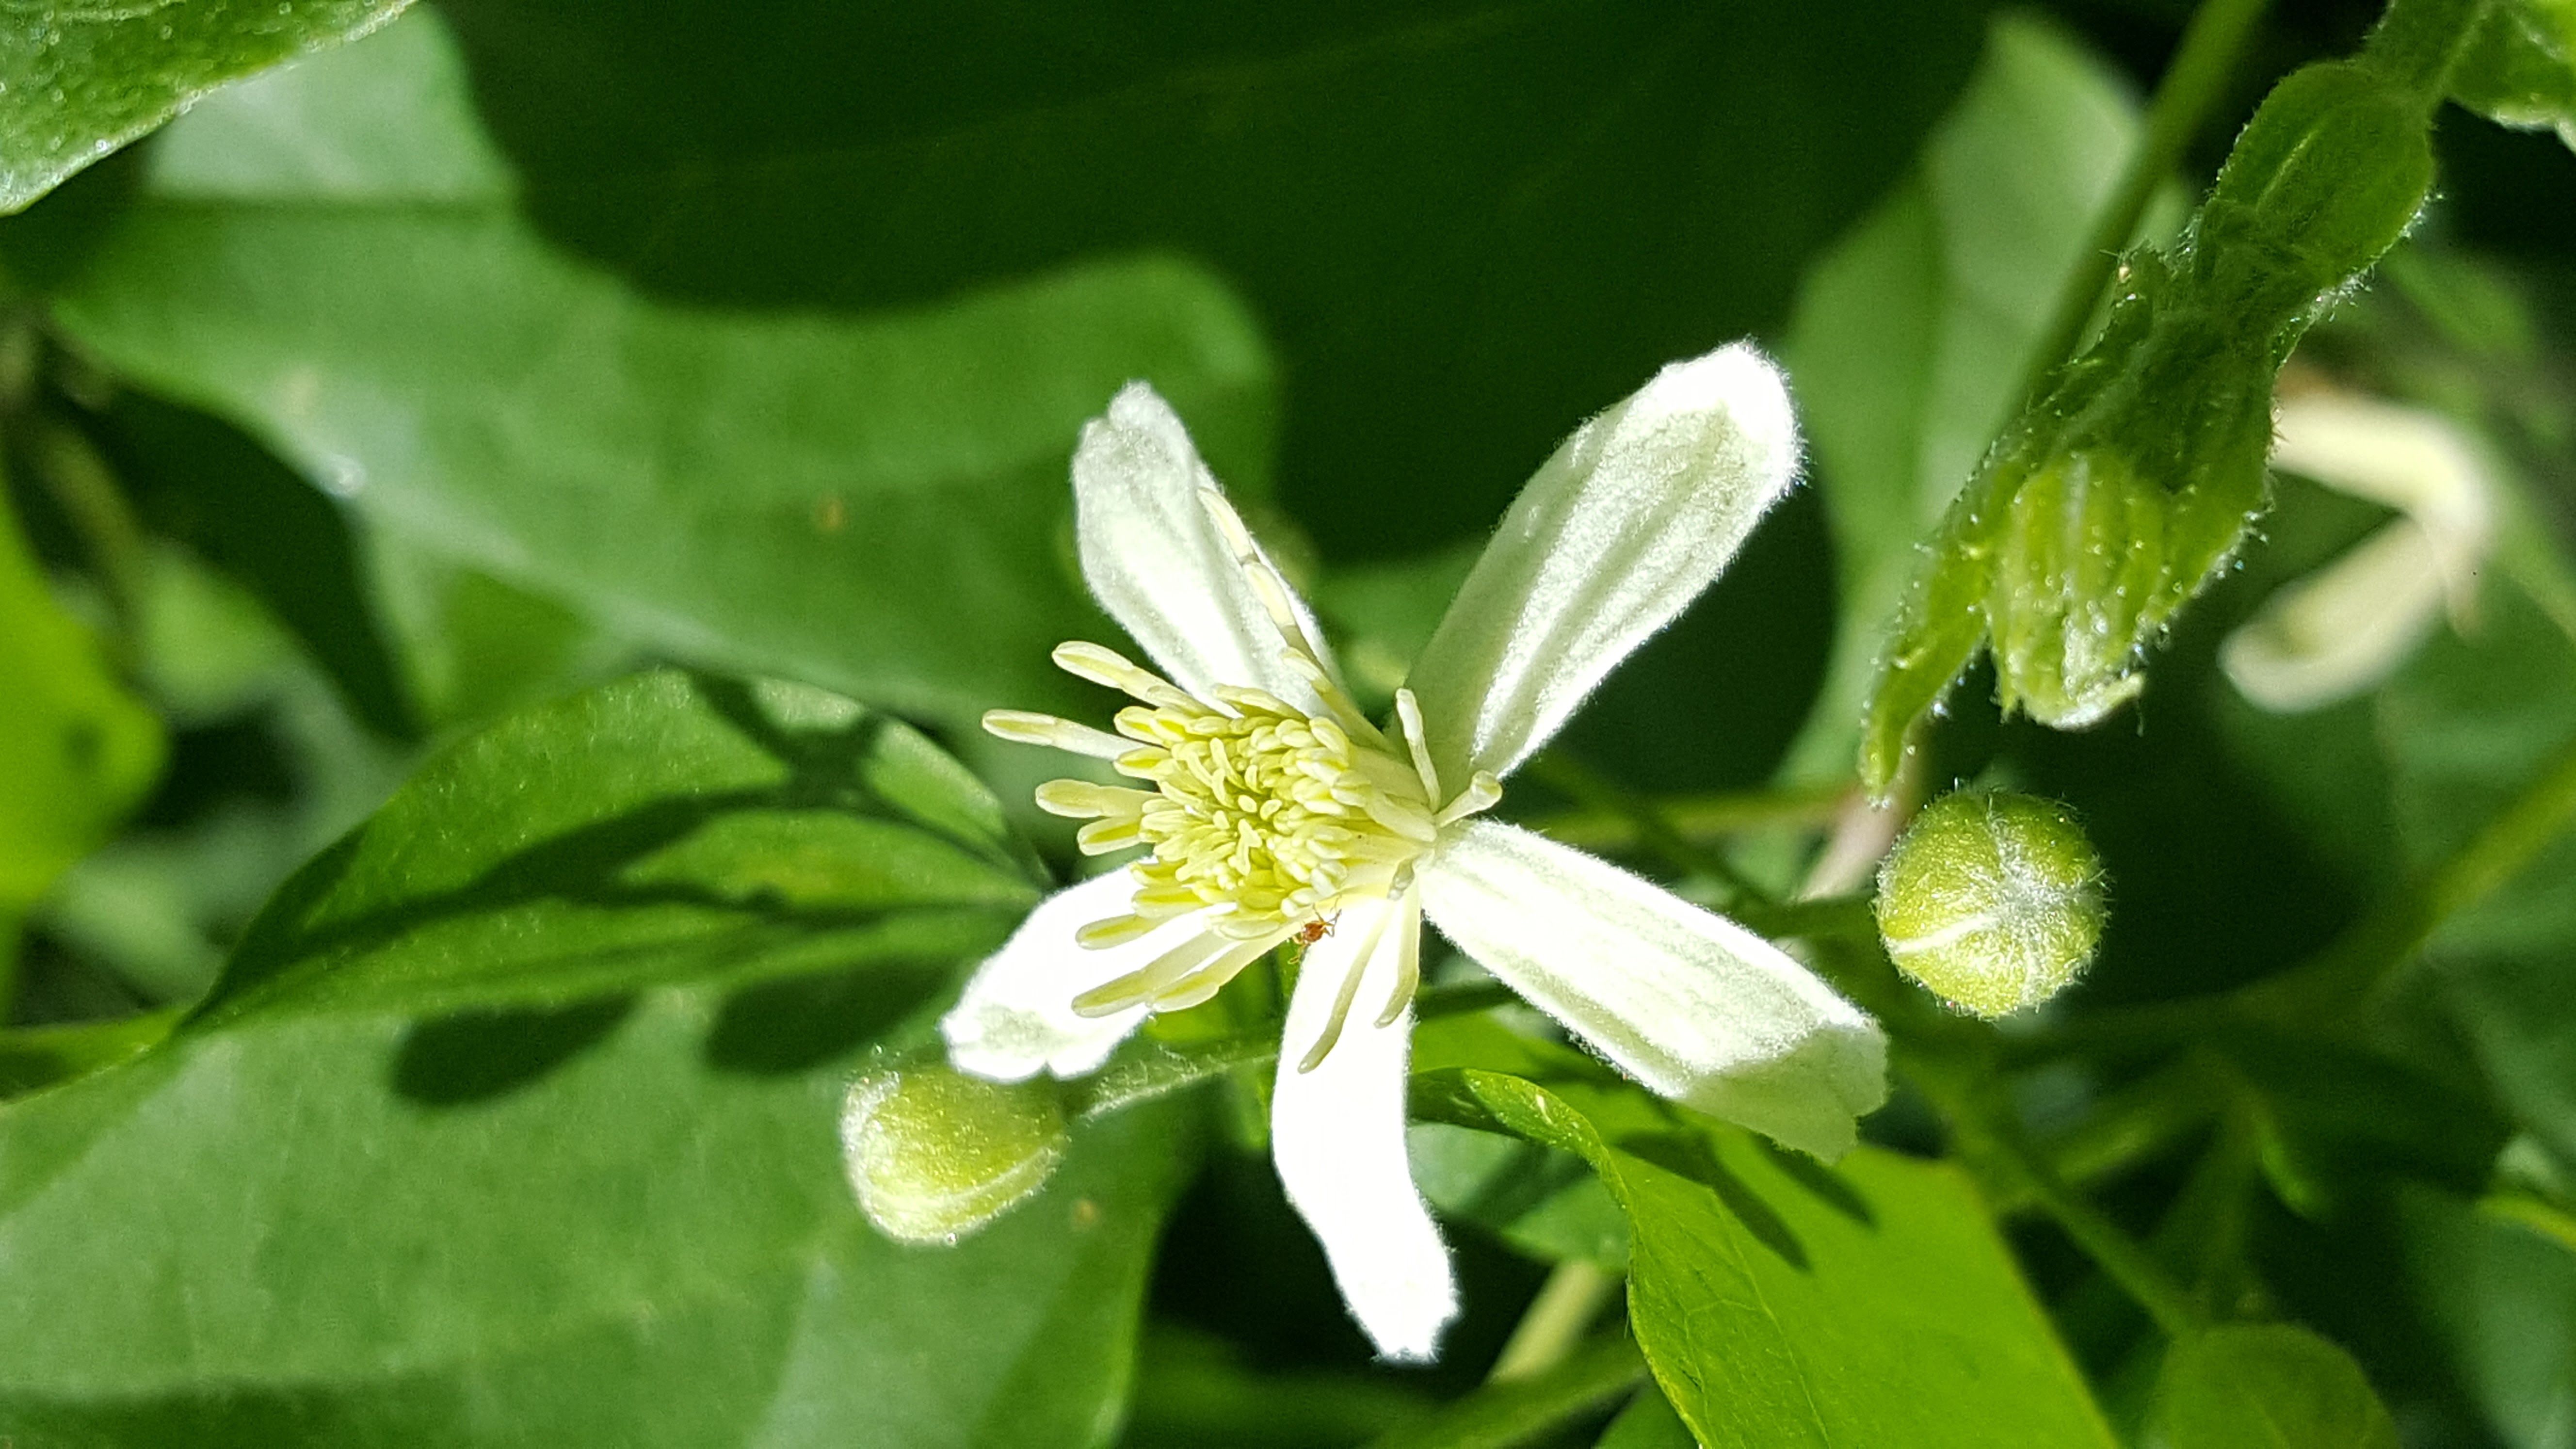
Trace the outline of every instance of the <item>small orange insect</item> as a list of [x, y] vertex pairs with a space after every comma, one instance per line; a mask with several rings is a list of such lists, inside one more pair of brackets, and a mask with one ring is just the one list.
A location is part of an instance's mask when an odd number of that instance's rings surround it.
[[1299, 929], [1294, 938], [1301, 951], [1322, 939], [1334, 933], [1338, 920], [1338, 912], [1329, 918], [1319, 917], [1306, 923]]

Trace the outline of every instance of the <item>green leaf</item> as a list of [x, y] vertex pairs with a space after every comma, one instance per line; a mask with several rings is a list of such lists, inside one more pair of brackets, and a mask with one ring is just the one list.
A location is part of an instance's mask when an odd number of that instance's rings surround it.
[[1417, 1043], [1416, 1114], [1510, 1134], [1585, 1157], [1627, 1214], [1633, 1239], [1629, 1284], [1630, 1323], [1664, 1392], [1701, 1443], [1711, 1446], [2044, 1444], [2110, 1446], [2110, 1433], [1972, 1187], [1956, 1169], [1863, 1146], [1831, 1168], [1647, 1097], [1574, 1052], [1516, 1038], [1486, 1020], [1460, 1019], [1426, 1025]]
[[[2502, 581], [2482, 591], [2480, 624], [2470, 637], [2444, 631], [2382, 692], [2379, 709], [2402, 845], [2418, 868], [2449, 855], [2515, 797], [2576, 731], [2576, 646], [2523, 590]], [[2481, 903], [2447, 921], [2428, 946], [2442, 991], [2504, 1104], [2565, 1163], [2576, 1164], [2576, 994], [2567, 990], [2567, 964], [2576, 945], [2576, 902], [2565, 887], [2576, 875], [2576, 833], [2564, 833]]]
[[1660, 1391], [1650, 1388], [1640, 1392], [1604, 1432], [1594, 1449], [1698, 1449], [1697, 1441]]
[[511, 718], [432, 761], [361, 829], [291, 879], [251, 928], [198, 1017], [216, 1021], [265, 1010], [443, 1011], [500, 1004], [558, 1005], [675, 981], [742, 983], [870, 966], [880, 995], [926, 996], [954, 963], [994, 947], [1039, 893], [1030, 862], [1006, 834], [999, 805], [963, 770], [908, 728], [808, 686], [733, 682], [662, 671]]
[[1244, 313], [1204, 270], [1167, 258], [1099, 259], [935, 304], [864, 316], [726, 311], [652, 301], [543, 244], [506, 201], [507, 182], [470, 120], [455, 59], [427, 13], [367, 41], [208, 100], [171, 129], [146, 191], [54, 300], [56, 320], [109, 363], [162, 392], [235, 421], [369, 517], [422, 546], [592, 611], [639, 640], [694, 660], [794, 674], [894, 707], [963, 719], [990, 705], [1068, 703], [1046, 651], [1062, 638], [1107, 627], [1081, 595], [1063, 541], [1071, 506], [1064, 470], [1080, 425], [1128, 378], [1149, 377], [1170, 396], [1237, 488], [1259, 495], [1270, 382], [1261, 345]]
[[2226, 1325], [2195, 1334], [2171, 1346], [2158, 1382], [2145, 1443], [2152, 1449], [2399, 1449], [2395, 1424], [2348, 1353], [2323, 1338], [2293, 1325]]
[[2452, 68], [2449, 81], [2455, 100], [2506, 126], [2553, 129], [2572, 146], [2576, 146], [2576, 4], [2566, 0], [2492, 0], [2477, 32]]
[[1184, 1119], [1151, 1107], [1077, 1130], [1055, 1181], [959, 1247], [902, 1248], [867, 1227], [845, 1180], [837, 1126], [852, 1073], [919, 1046], [944, 982], [1007, 927], [1035, 888], [992, 803], [956, 766], [903, 728], [804, 686], [735, 685], [663, 672], [513, 718], [435, 761], [356, 834], [289, 883], [237, 954], [212, 1003], [144, 1056], [0, 1111], [0, 1295], [47, 1310], [0, 1319], [0, 1431], [24, 1443], [95, 1445], [1024, 1445], [1044, 1449], [1105, 1439], [1124, 1393], [1147, 1261], [1190, 1134]]
[[2555, 1233], [2496, 1201], [2474, 1205], [2425, 1190], [2405, 1194], [2400, 1217], [2414, 1293], [2447, 1346], [2454, 1370], [2507, 1449], [2565, 1449], [2576, 1441], [2576, 1220], [2553, 1213]]
[[662, 293], [713, 300], [871, 308], [938, 297], [1099, 253], [1147, 248], [1201, 259], [1241, 288], [1277, 341], [1296, 402], [1285, 418], [1285, 493], [1331, 559], [1402, 557], [1485, 531], [1531, 471], [1581, 418], [1639, 386], [1662, 363], [1777, 326], [1803, 260], [1880, 196], [1964, 78], [1982, 32], [1982, 0], [1929, 0], [1880, 10], [1866, 26], [1818, 27], [1803, 0], [1599, 6], [1572, 0], [1398, 0], [1394, 4], [1207, 10], [1122, 0], [1057, 11], [992, 0], [900, 9], [780, 0], [753, 26], [723, 0], [668, 0], [620, 12], [528, 0], [449, 4], [495, 130], [527, 176], [529, 207], [550, 235]]
[[4, 492], [0, 488], [0, 680], [8, 680], [9, 703], [0, 713], [0, 980], [6, 980], [19, 920], [70, 864], [100, 843], [153, 782], [162, 764], [164, 744], [160, 721], [117, 680], [91, 631], [57, 605]]
[[404, 681], [377, 621], [372, 580], [345, 516], [330, 499], [247, 439], [215, 419], [128, 393], [115, 399], [103, 421], [109, 458], [136, 499], [138, 513], [158, 531], [179, 539], [248, 588], [302, 644], [360, 721], [379, 734], [397, 739], [416, 739], [420, 728]]
[[113, 6], [47, 5], [17, 8], [0, 36], [0, 212], [16, 212], [80, 169], [158, 126], [210, 90], [294, 56], [364, 34], [399, 13], [409, 0], [212, 0], [208, 3]]
[[1981, 67], [1904, 182], [1859, 228], [1813, 266], [1801, 288], [1784, 349], [1817, 458], [1834, 539], [1841, 612], [1829, 682], [1785, 768], [1800, 778], [1845, 778], [1849, 774], [1872, 664], [1910, 568], [1916, 540], [1932, 526], [2019, 401], [2013, 391], [2029, 373], [2062, 279], [2072, 267], [2140, 132], [2135, 103], [2105, 64], [2044, 22], [2008, 15], [1994, 22]]
[[[1121, 1395], [1147, 1263], [1169, 1179], [1171, 1119], [1141, 1112], [1079, 1137], [1063, 1174], [1033, 1201], [955, 1249], [901, 1248], [868, 1229], [848, 1197], [834, 1131], [849, 1054], [786, 1073], [723, 1064], [724, 1039], [754, 1029], [743, 1008], [701, 990], [659, 995], [632, 1010], [511, 1037], [500, 1017], [475, 1028], [506, 1061], [477, 1060], [465, 1033], [383, 1017], [285, 1018], [192, 1034], [141, 1062], [35, 1099], [0, 1116], [0, 1281], [13, 1302], [49, 1305], [0, 1325], [0, 1429], [26, 1444], [259, 1446], [620, 1444], [1059, 1446], [1099, 1442]], [[592, 1042], [531, 1084], [494, 1092], [474, 1074], [506, 1066], [533, 1076], [573, 1025]], [[811, 1028], [773, 1011], [763, 1030]]]
[[1630, 1254], [1630, 1234], [1625, 1217], [1601, 1181], [1578, 1156], [1541, 1145], [1436, 1122], [1415, 1123], [1408, 1131], [1409, 1156], [1417, 1188], [1449, 1220], [1474, 1222], [1495, 1232], [1515, 1249], [1548, 1263], [1579, 1258], [1613, 1270], [1625, 1270]]

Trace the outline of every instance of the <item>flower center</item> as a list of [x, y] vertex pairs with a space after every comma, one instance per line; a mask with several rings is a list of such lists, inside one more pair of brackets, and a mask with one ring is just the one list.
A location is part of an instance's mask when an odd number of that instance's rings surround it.
[[1166, 1011], [1201, 1002], [1258, 956], [1289, 937], [1326, 931], [1344, 899], [1400, 896], [1409, 888], [1412, 865], [1436, 843], [1441, 827], [1495, 804], [1501, 786], [1483, 772], [1444, 805], [1412, 693], [1397, 691], [1401, 747], [1362, 714], [1326, 662], [1278, 577], [1221, 498], [1210, 491], [1202, 497], [1280, 633], [1283, 661], [1311, 684], [1326, 713], [1314, 715], [1262, 689], [1214, 685], [1203, 700], [1100, 645], [1069, 641], [1054, 652], [1055, 663], [1076, 676], [1122, 690], [1137, 701], [1115, 716], [1116, 735], [1042, 714], [993, 710], [983, 723], [996, 736], [1099, 757], [1148, 790], [1063, 778], [1038, 787], [1036, 802], [1050, 813], [1088, 821], [1076, 838], [1086, 855], [1146, 846], [1150, 854], [1128, 867], [1137, 884], [1128, 913], [1089, 923], [1076, 934], [1081, 945], [1100, 949], [1139, 939], [1173, 918], [1196, 916], [1206, 928], [1145, 968], [1077, 999], [1077, 1010], [1101, 1014], [1144, 1002]]

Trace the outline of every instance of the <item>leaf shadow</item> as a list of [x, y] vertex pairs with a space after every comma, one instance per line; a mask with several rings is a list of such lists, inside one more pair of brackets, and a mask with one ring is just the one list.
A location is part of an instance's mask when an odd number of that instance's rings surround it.
[[823, 930], [877, 925], [894, 917], [898, 910], [793, 903], [771, 888], [729, 891], [690, 881], [632, 879], [631, 869], [733, 813], [783, 810], [852, 813], [892, 821], [1016, 872], [1020, 865], [990, 841], [966, 839], [884, 799], [864, 781], [862, 768], [892, 720], [870, 711], [829, 729], [790, 730], [769, 719], [747, 685], [737, 680], [692, 673], [691, 684], [708, 708], [787, 767], [786, 778], [773, 784], [697, 794], [672, 794], [563, 831], [497, 859], [463, 884], [334, 920], [312, 923], [354, 861], [368, 827], [363, 825], [295, 876], [248, 930], [214, 990], [196, 1008], [191, 1020], [207, 1021], [303, 969], [359, 955], [446, 920], [548, 901], [606, 908], [692, 906], [757, 922]]
[[782, 978], [749, 985], [727, 995], [704, 1044], [704, 1060], [714, 1069], [756, 1075], [790, 1075], [825, 1063], [886, 1032], [943, 992], [952, 978], [954, 962], [940, 960], [881, 961], [833, 973]]
[[1776, 1169], [1806, 1190], [1826, 1206], [1866, 1229], [1874, 1230], [1879, 1226], [1875, 1212], [1865, 1197], [1840, 1173], [1813, 1157], [1757, 1136], [1756, 1144]]
[[396, 1093], [420, 1105], [443, 1108], [467, 1106], [495, 1100], [533, 1084], [605, 1041], [630, 1016], [637, 999], [628, 994], [562, 1006], [469, 1011], [417, 1021], [408, 1031], [392, 1062], [391, 1084]]
[[1747, 1232], [1800, 1273], [1810, 1271], [1811, 1260], [1788, 1222], [1753, 1189], [1719, 1160], [1705, 1133], [1684, 1130], [1623, 1136], [1613, 1144], [1619, 1151], [1711, 1189]]

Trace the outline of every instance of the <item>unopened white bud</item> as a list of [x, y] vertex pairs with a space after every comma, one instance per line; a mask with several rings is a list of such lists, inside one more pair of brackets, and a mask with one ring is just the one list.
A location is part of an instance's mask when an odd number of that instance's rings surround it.
[[950, 1243], [988, 1222], [1041, 1187], [1062, 1159], [1068, 1135], [1052, 1082], [998, 1083], [961, 1073], [941, 1062], [868, 1074], [852, 1084], [843, 1109], [841, 1131], [847, 1174], [860, 1206], [873, 1225], [890, 1237], [913, 1243]]
[[1890, 958], [1900, 969], [1953, 1006], [1991, 1018], [2046, 1001], [2073, 982], [2092, 958], [2106, 914], [2101, 861], [2071, 811], [2054, 802], [2006, 792], [1959, 792], [1935, 801], [1921, 812], [1881, 865], [1876, 906], [1881, 935]]

